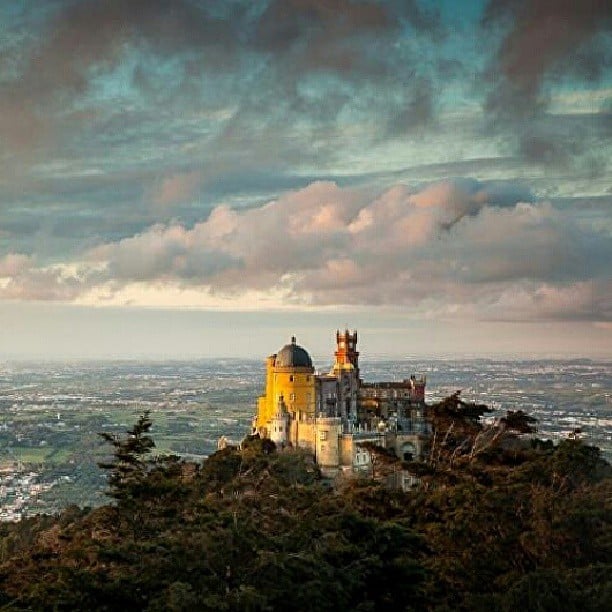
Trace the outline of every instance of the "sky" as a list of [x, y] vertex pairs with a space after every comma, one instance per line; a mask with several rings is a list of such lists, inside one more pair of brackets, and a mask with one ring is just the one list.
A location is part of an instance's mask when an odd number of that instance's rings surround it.
[[0, 357], [100, 358], [262, 357], [283, 345], [293, 333], [314, 354], [332, 354], [335, 328], [358, 328], [362, 353], [395, 356], [501, 355], [612, 358], [612, 10], [606, 0], [475, 0], [471, 1], [379, 0], [0, 0]]

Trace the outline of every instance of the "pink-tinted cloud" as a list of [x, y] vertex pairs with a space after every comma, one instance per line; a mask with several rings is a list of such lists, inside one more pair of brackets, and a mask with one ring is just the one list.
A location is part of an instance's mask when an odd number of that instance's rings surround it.
[[[473, 181], [457, 180], [427, 185], [417, 190], [399, 184], [373, 196], [368, 190], [343, 189], [330, 182], [318, 182], [254, 209], [236, 210], [224, 205], [215, 208], [207, 219], [189, 228], [177, 223], [155, 225], [140, 234], [90, 250], [82, 256], [86, 262], [71, 273], [33, 269], [28, 261], [13, 262], [14, 277], [3, 295], [45, 299], [46, 294], [71, 298], [103, 284], [110, 293], [134, 282], [202, 289], [217, 295], [234, 295], [247, 291], [281, 291], [293, 302], [312, 305], [356, 304], [412, 307], [425, 316], [456, 316], [515, 317], [519, 311], [527, 318], [589, 318], [604, 321], [611, 313], [603, 297], [589, 298], [594, 293], [604, 296], [605, 262], [611, 248], [609, 239], [602, 231], [585, 229], [548, 203], [513, 202], [503, 196], [513, 192]], [[47, 288], [42, 292], [33, 290], [37, 284]]]
[[544, 320], [598, 320], [603, 323], [612, 321], [612, 282], [603, 279], [556, 285], [545, 283], [538, 284], [528, 283], [517, 284], [502, 291], [497, 300], [488, 306], [486, 317], [520, 321], [537, 319]]
[[202, 180], [201, 173], [193, 170], [192, 172], [178, 173], [165, 177], [152, 193], [152, 201], [157, 205], [163, 207], [189, 200], [195, 196]]
[[33, 267], [34, 263], [32, 257], [18, 253], [9, 253], [0, 259], [0, 277], [13, 277], [24, 272]]

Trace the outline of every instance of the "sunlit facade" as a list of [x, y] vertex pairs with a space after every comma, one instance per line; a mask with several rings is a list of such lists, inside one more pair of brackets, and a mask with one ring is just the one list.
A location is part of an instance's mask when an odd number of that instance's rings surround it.
[[308, 352], [297, 344], [296, 338], [266, 359], [265, 393], [258, 398], [256, 415], [253, 422], [253, 433], [272, 440], [281, 447], [293, 446], [307, 449], [312, 452], [324, 475], [331, 477], [369, 471], [372, 467], [372, 458], [364, 443], [370, 443], [386, 449], [392, 449], [398, 457], [405, 460], [423, 457], [428, 431], [423, 412], [426, 379], [412, 375], [400, 382], [363, 382], [360, 373], [356, 331], [336, 331], [336, 346], [334, 362], [328, 373], [317, 373]]

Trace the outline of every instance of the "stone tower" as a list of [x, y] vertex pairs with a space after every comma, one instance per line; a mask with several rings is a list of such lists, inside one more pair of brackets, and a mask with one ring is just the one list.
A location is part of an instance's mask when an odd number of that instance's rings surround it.
[[277, 411], [279, 400], [282, 396], [285, 407], [292, 419], [313, 418], [315, 413], [315, 371], [310, 357], [307, 351], [297, 344], [296, 338], [292, 337], [291, 342], [283, 347], [275, 354], [267, 358], [266, 365], [266, 383], [265, 394], [259, 397], [256, 424], [256, 428], [267, 437], [270, 432], [263, 431], [268, 425]]
[[356, 377], [359, 378], [359, 366], [358, 362], [359, 354], [357, 350], [357, 331], [351, 332], [346, 328], [343, 333], [337, 330], [336, 337], [336, 341], [335, 362], [334, 369], [338, 370], [353, 369]]
[[272, 441], [279, 446], [283, 447], [289, 442], [290, 426], [290, 417], [282, 394], [278, 400], [276, 412], [272, 416], [269, 427], [269, 436]]
[[336, 342], [335, 361], [331, 373], [338, 380], [338, 405], [340, 416], [348, 423], [354, 423], [357, 414], [358, 391], [360, 384], [359, 367], [357, 345], [357, 331], [351, 332], [346, 328], [344, 332], [336, 331]]

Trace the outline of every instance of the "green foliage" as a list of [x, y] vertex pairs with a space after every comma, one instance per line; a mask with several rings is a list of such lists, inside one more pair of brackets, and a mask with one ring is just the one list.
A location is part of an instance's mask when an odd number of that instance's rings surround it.
[[506, 416], [500, 419], [500, 423], [504, 425], [506, 429], [510, 429], [520, 433], [532, 433], [536, 431], [535, 426], [536, 421], [538, 420], [521, 410], [514, 411], [508, 410]]
[[[415, 492], [392, 491], [371, 480], [351, 480], [332, 488], [323, 482], [311, 456], [301, 450], [278, 450], [255, 437], [239, 448], [225, 448], [199, 464], [151, 456], [150, 421], [145, 413], [125, 439], [107, 437], [115, 456], [105, 464], [114, 504], [92, 510], [68, 509], [57, 517], [39, 517], [14, 525], [0, 525], [0, 610], [178, 610], [229, 611], [299, 610], [370, 611], [387, 609], [458, 610], [609, 610], [612, 605], [612, 479], [597, 450], [572, 440], [555, 447], [527, 444], [518, 448], [497, 447], [470, 460], [423, 464], [423, 486]], [[458, 408], [452, 418], [467, 420], [463, 435], [471, 430], [475, 439], [482, 430], [474, 411]], [[519, 415], [514, 426], [530, 422]]]
[[109, 485], [108, 494], [121, 502], [125, 502], [138, 495], [139, 487], [145, 479], [147, 474], [147, 456], [155, 446], [153, 439], [148, 433], [152, 425], [149, 415], [149, 411], [145, 411], [139, 418], [134, 426], [127, 433], [127, 437], [123, 438], [104, 432], [99, 434], [104, 440], [111, 444], [114, 450], [112, 462], [99, 462], [99, 467], [109, 471], [108, 481]]
[[421, 543], [408, 525], [401, 521], [380, 521], [355, 511], [345, 499], [320, 482], [320, 472], [309, 455], [299, 450], [279, 452], [261, 440], [252, 439], [240, 450], [231, 447], [214, 454], [200, 466], [171, 459], [156, 459], [148, 456], [153, 442], [148, 440], [150, 422], [145, 414], [125, 439], [107, 438], [115, 450], [114, 460], [107, 462], [112, 496], [117, 504], [51, 521], [31, 536], [17, 554], [10, 555], [0, 570], [0, 585], [4, 591], [5, 609], [172, 610], [303, 610], [314, 605], [323, 610], [372, 610], [393, 604], [408, 608], [417, 603], [423, 573], [416, 559]]
[[[544, 443], [531, 443], [519, 439], [518, 435], [534, 433], [536, 420], [521, 410], [514, 411], [510, 410], [493, 424], [483, 424], [481, 418], [492, 410], [485, 405], [463, 402], [458, 391], [440, 402], [427, 407], [426, 416], [430, 423], [433, 434], [430, 445], [426, 467], [417, 464], [407, 465], [406, 469], [418, 476], [432, 476], [431, 480], [443, 485], [456, 482], [457, 473], [453, 473], [458, 464], [471, 473], [471, 477], [480, 478], [482, 482], [487, 481], [489, 477], [478, 474], [483, 464], [517, 465], [532, 458], [530, 454], [524, 452], [527, 447], [544, 449]], [[474, 470], [472, 464], [478, 464]]]

